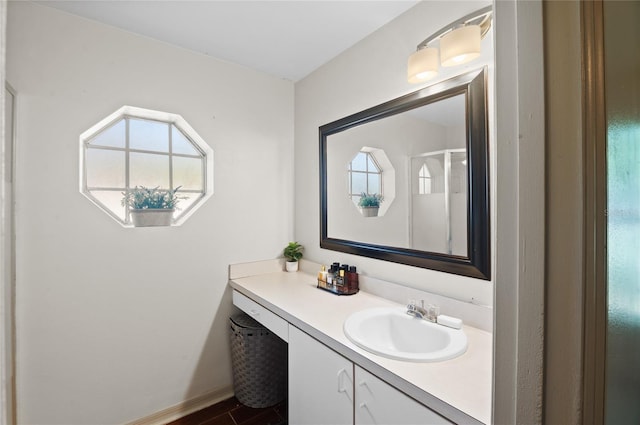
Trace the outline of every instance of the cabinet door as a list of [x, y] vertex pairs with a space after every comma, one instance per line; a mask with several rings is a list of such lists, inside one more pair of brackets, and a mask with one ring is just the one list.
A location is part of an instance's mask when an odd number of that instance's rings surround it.
[[355, 370], [355, 421], [356, 425], [375, 424], [395, 425], [442, 424], [453, 424], [423, 405], [356, 365]]
[[289, 423], [293, 425], [313, 424], [324, 425], [330, 424], [339, 425], [353, 424], [353, 363], [333, 351], [297, 328], [289, 325], [289, 371], [288, 375], [289, 383], [289, 397], [288, 401]]

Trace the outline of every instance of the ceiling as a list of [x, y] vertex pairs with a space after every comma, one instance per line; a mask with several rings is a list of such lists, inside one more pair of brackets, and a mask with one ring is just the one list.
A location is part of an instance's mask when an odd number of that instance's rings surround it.
[[287, 80], [298, 81], [339, 54], [418, 3], [418, 0], [359, 0], [355, 1], [335, 0], [316, 1], [312, 0], [283, 1], [263, 0], [252, 1], [188, 0], [43, 0], [38, 3], [207, 55], [255, 69]]

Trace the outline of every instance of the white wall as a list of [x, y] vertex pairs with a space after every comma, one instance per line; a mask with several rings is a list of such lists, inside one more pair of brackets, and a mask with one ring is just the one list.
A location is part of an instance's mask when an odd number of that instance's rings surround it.
[[[295, 98], [296, 102], [295, 133], [296, 184], [295, 199], [296, 223], [295, 236], [305, 247], [305, 257], [324, 264], [336, 261], [357, 265], [360, 273], [462, 300], [492, 306], [493, 298], [493, 286], [491, 282], [474, 279], [340, 253], [319, 248], [319, 154], [318, 127], [338, 119], [371, 107], [463, 72], [478, 68], [485, 64], [489, 65], [489, 94], [491, 102], [493, 67], [492, 54], [465, 66], [443, 69], [438, 78], [423, 85], [410, 85], [406, 80], [406, 65], [408, 57], [415, 49], [418, 43], [448, 23], [487, 4], [487, 2], [470, 1], [466, 2], [431, 1], [420, 3], [398, 18], [360, 42], [296, 84]], [[490, 34], [482, 43], [485, 54], [492, 48], [492, 39]], [[494, 147], [491, 139], [490, 150]]]
[[[293, 87], [292, 83], [26, 2], [9, 2], [7, 76], [21, 100], [17, 114], [17, 375], [18, 421], [22, 424], [109, 424], [133, 420], [212, 391], [228, 389], [231, 384], [227, 319], [232, 308], [227, 285], [227, 264], [276, 257], [293, 234], [293, 201], [289, 190], [293, 189]], [[170, 228], [124, 229], [78, 193], [78, 135], [124, 104], [181, 114], [215, 151], [214, 196], [182, 226]]]
[[0, 90], [0, 168], [2, 176], [2, 185], [0, 191], [0, 322], [0, 424], [5, 425], [13, 422], [13, 413], [14, 393], [13, 389], [14, 367], [14, 332], [13, 308], [14, 288], [13, 219], [13, 117], [14, 95], [5, 85], [5, 69], [6, 33], [7, 1], [0, 1], [0, 81], [4, 85]]

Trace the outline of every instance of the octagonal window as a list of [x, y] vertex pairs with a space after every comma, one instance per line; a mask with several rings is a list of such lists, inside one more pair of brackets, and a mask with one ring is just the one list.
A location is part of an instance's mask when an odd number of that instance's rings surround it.
[[80, 137], [81, 153], [81, 166], [80, 191], [99, 208], [124, 226], [132, 226], [130, 208], [122, 205], [123, 194], [136, 187], [143, 187], [176, 190], [180, 199], [172, 219], [172, 225], [180, 225], [203, 204], [213, 193], [213, 151], [180, 115], [125, 106], [84, 132]]
[[384, 150], [377, 148], [363, 146], [355, 155], [348, 164], [348, 196], [352, 199], [354, 205], [358, 206], [362, 193], [381, 196], [383, 200], [380, 204], [378, 216], [384, 216], [395, 198], [395, 170]]
[[349, 176], [350, 182], [349, 187], [350, 191], [349, 195], [357, 206], [362, 193], [383, 195], [382, 186], [382, 171], [375, 158], [371, 152], [365, 151], [359, 151], [349, 164]]

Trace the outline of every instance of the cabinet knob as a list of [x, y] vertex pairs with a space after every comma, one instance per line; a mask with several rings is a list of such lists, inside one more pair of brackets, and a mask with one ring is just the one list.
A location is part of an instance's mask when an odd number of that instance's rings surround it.
[[344, 368], [339, 370], [337, 375], [338, 385], [338, 392], [341, 393], [346, 392], [346, 390], [343, 385], [343, 381], [342, 376], [346, 372]]
[[371, 392], [371, 390], [368, 385], [366, 381], [362, 380], [363, 381], [360, 381], [358, 385], [365, 388]]
[[373, 416], [373, 414], [369, 408], [369, 407], [366, 402], [363, 402], [359, 404], [359, 408], [367, 411], [372, 418]]
[[[348, 399], [352, 400], [353, 384], [352, 378], [349, 374], [346, 369], [343, 368], [338, 371], [337, 377], [338, 383], [338, 393], [344, 393]], [[345, 376], [349, 383], [346, 387], [344, 384]]]

